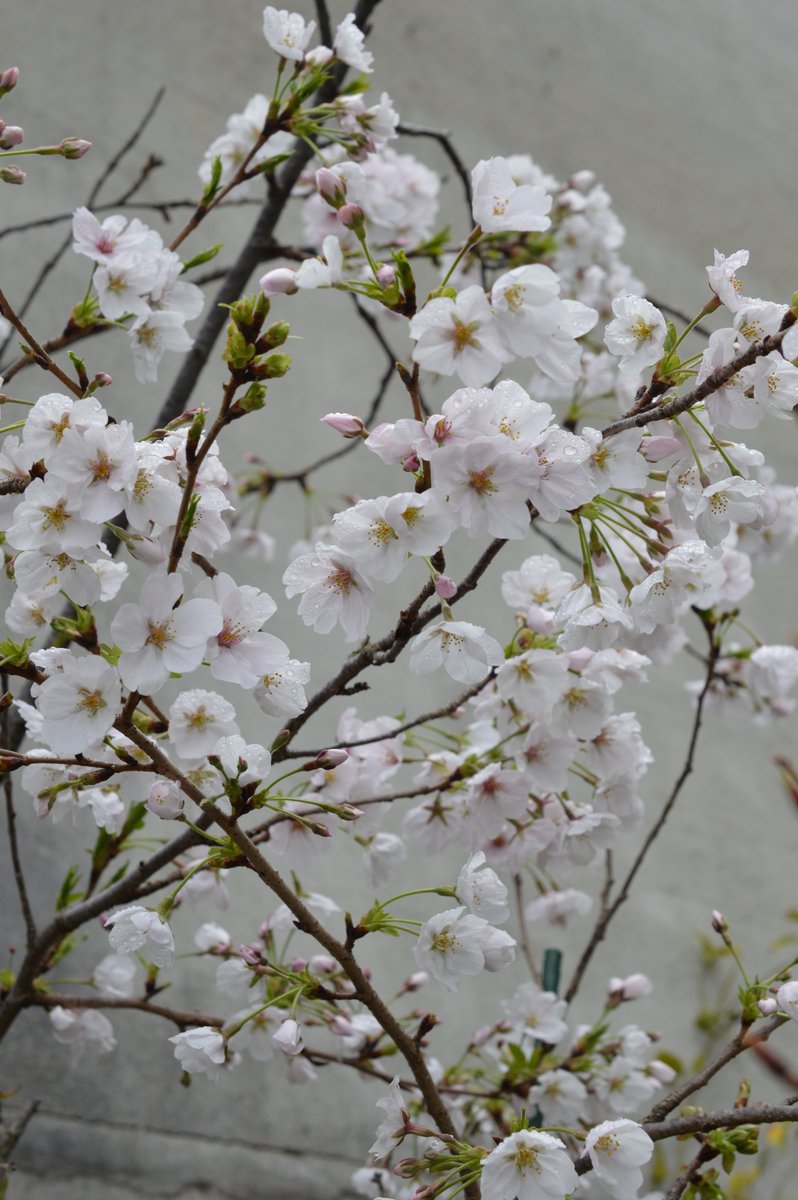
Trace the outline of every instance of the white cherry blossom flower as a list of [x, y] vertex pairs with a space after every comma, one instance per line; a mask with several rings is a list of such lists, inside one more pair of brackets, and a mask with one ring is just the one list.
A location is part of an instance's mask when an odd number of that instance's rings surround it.
[[490, 927], [488, 921], [467, 912], [465, 905], [438, 913], [423, 924], [414, 951], [414, 955], [419, 968], [426, 971], [450, 991], [457, 991], [461, 977], [479, 975], [485, 968], [484, 944], [486, 935]]
[[561, 889], [544, 893], [527, 905], [524, 911], [525, 918], [529, 921], [544, 921], [552, 925], [566, 926], [571, 916], [586, 915], [592, 908], [594, 902], [588, 894], [576, 889]]
[[275, 657], [288, 649], [283, 642], [272, 635], [260, 632], [261, 626], [276, 612], [276, 604], [270, 595], [252, 586], [238, 586], [233, 578], [225, 573], [220, 573], [212, 578], [203, 580], [195, 590], [195, 596], [204, 597], [206, 602], [221, 610], [222, 622], [221, 629], [213, 630], [209, 636], [204, 657], [209, 661], [212, 675], [222, 681], [236, 683], [245, 688], [252, 688], [268, 670]]
[[736, 476], [730, 476], [706, 487], [697, 502], [694, 516], [696, 533], [710, 546], [720, 546], [731, 531], [732, 523], [741, 524], [767, 525], [775, 516], [775, 506], [770, 505], [765, 488], [758, 482]]
[[122, 999], [130, 999], [135, 995], [136, 985], [137, 963], [131, 956], [120, 954], [111, 954], [104, 957], [97, 965], [92, 974], [92, 981], [99, 992], [105, 996]]
[[376, 1138], [369, 1151], [370, 1156], [377, 1161], [386, 1158], [404, 1138], [409, 1120], [409, 1115], [402, 1097], [398, 1075], [390, 1083], [387, 1095], [380, 1098], [375, 1105], [386, 1113], [377, 1130]]
[[528, 460], [512, 448], [505, 438], [495, 437], [476, 437], [466, 444], [453, 443], [436, 452], [432, 461], [432, 475], [435, 491], [447, 497], [452, 512], [457, 514], [458, 523], [473, 537], [486, 533], [503, 538], [521, 538], [527, 535], [529, 527], [529, 514], [526, 503], [529, 486]]
[[648, 301], [641, 297], [628, 294], [624, 294], [613, 300], [612, 307], [614, 318], [605, 329], [604, 340], [610, 352], [620, 358], [619, 369], [622, 373], [638, 373], [657, 362], [662, 355], [667, 329], [665, 319], [660, 311]]
[[363, 637], [367, 627], [374, 595], [372, 587], [358, 569], [356, 561], [337, 546], [316, 543], [313, 553], [299, 556], [289, 566], [282, 577], [288, 598], [301, 594], [298, 612], [305, 623], [320, 633], [329, 633], [337, 622], [341, 625], [350, 643]]
[[528, 1097], [530, 1104], [537, 1104], [543, 1115], [543, 1123], [547, 1125], [573, 1127], [583, 1117], [588, 1097], [588, 1090], [577, 1074], [571, 1071], [555, 1068], [539, 1075], [538, 1081], [529, 1091]]
[[174, 939], [169, 925], [155, 911], [133, 904], [110, 915], [105, 921], [106, 928], [110, 927], [109, 942], [115, 953], [127, 955], [141, 953], [146, 960], [159, 967], [172, 966], [175, 958]]
[[479, 286], [473, 285], [461, 291], [455, 299], [437, 297], [430, 301], [412, 318], [409, 328], [410, 337], [416, 342], [413, 352], [413, 360], [421, 366], [442, 375], [457, 374], [467, 386], [479, 387], [489, 382], [511, 356], [502, 338], [487, 298]]
[[707, 267], [709, 285], [721, 301], [731, 312], [735, 312], [745, 304], [750, 302], [748, 297], [744, 296], [741, 282], [737, 278], [737, 270], [749, 262], [749, 251], [741, 250], [727, 257], [714, 249], [714, 264]]
[[43, 550], [80, 556], [80, 552], [97, 546], [101, 530], [97, 524], [81, 515], [82, 493], [78, 486], [67, 483], [48, 472], [48, 479], [34, 479], [28, 486], [23, 497], [14, 509], [11, 524], [5, 533], [8, 544], [18, 550]]
[[226, 1059], [226, 1044], [222, 1033], [214, 1027], [205, 1026], [190, 1029], [177, 1034], [168, 1039], [175, 1047], [174, 1054], [182, 1069], [190, 1074], [207, 1074], [212, 1081], [217, 1080], [221, 1067]]
[[301, 1053], [304, 1047], [301, 1028], [293, 1018], [285, 1018], [272, 1036], [272, 1040], [286, 1056], [294, 1056]]
[[778, 1005], [778, 1009], [784, 1012], [794, 1021], [798, 1022], [798, 981], [791, 980], [782, 984], [778, 989], [776, 993], [776, 1000]]
[[521, 984], [510, 1000], [504, 1002], [503, 1007], [514, 1029], [514, 1035], [524, 1039], [536, 1039], [554, 1047], [568, 1033], [568, 1027], [564, 1017], [567, 1010], [566, 1002], [558, 998], [555, 993], [541, 990], [533, 982]]
[[551, 223], [548, 215], [552, 205], [552, 199], [541, 186], [526, 184], [518, 185], [513, 176], [510, 164], [506, 158], [495, 157], [488, 160], [482, 160], [472, 169], [471, 176], [473, 197], [472, 208], [474, 220], [486, 233], [509, 231], [546, 231]]
[[295, 272], [294, 281], [298, 289], [314, 289], [322, 287], [328, 287], [341, 280], [343, 273], [343, 255], [340, 240], [332, 234], [324, 238], [322, 249], [322, 256], [306, 259]]
[[490, 668], [499, 666], [503, 661], [503, 652], [498, 642], [487, 634], [483, 628], [464, 621], [444, 621], [427, 628], [414, 638], [410, 644], [409, 668], [413, 673], [424, 675], [432, 672], [442, 665], [449, 675], [460, 682], [471, 684], [480, 681]]
[[459, 900], [463, 902], [471, 913], [482, 918], [495, 925], [503, 924], [509, 917], [508, 893], [506, 888], [492, 869], [486, 866], [486, 855], [480, 850], [466, 862], [459, 873], [455, 889]]
[[84, 1010], [67, 1008], [59, 1005], [51, 1009], [49, 1015], [52, 1032], [57, 1041], [70, 1047], [72, 1066], [79, 1061], [85, 1049], [89, 1047], [101, 1053], [107, 1053], [114, 1049], [116, 1042], [111, 1023], [105, 1015], [97, 1010], [89, 1009]]
[[157, 383], [157, 369], [164, 352], [170, 350], [183, 353], [190, 349], [194, 340], [185, 328], [184, 318], [178, 312], [162, 311], [148, 311], [136, 320], [129, 330], [136, 378], [140, 384]]
[[355, 70], [367, 73], [371, 73], [373, 69], [373, 55], [364, 49], [364, 34], [355, 24], [355, 17], [354, 13], [348, 13], [337, 27], [333, 42], [333, 49], [337, 58]]
[[169, 737], [179, 758], [199, 758], [211, 753], [219, 738], [239, 733], [234, 706], [217, 693], [200, 689], [194, 689], [180, 693], [169, 709]]
[[538, 1130], [531, 1129], [519, 1131], [507, 1137], [487, 1155], [482, 1164], [481, 1190], [484, 1200], [562, 1200], [576, 1189], [579, 1180], [564, 1144], [559, 1138]]
[[82, 752], [102, 740], [111, 728], [121, 705], [121, 688], [117, 671], [99, 656], [69, 657], [62, 670], [49, 676], [40, 687], [36, 699], [36, 706], [43, 718], [41, 737], [52, 750], [59, 754], [73, 754]]
[[222, 629], [222, 614], [219, 604], [212, 599], [192, 599], [178, 605], [183, 592], [183, 580], [175, 573], [158, 572], [149, 576], [141, 591], [140, 604], [127, 603], [121, 606], [111, 623], [111, 634], [122, 650], [118, 664], [121, 677], [127, 687], [149, 695], [159, 689], [171, 673], [182, 674], [192, 671], [203, 661], [207, 641]]
[[598, 1179], [607, 1186], [617, 1200], [634, 1200], [643, 1181], [643, 1175], [640, 1167], [652, 1158], [654, 1142], [640, 1125], [630, 1120], [622, 1119], [603, 1122], [589, 1131], [585, 1141], [585, 1147]]
[[310, 677], [310, 664], [291, 658], [287, 647], [274, 652], [265, 673], [259, 679], [254, 690], [254, 697], [262, 711], [272, 716], [292, 718], [305, 710], [307, 704], [307, 699], [304, 688]]
[[315, 21], [307, 21], [298, 13], [266, 6], [263, 15], [263, 32], [268, 45], [281, 57], [290, 61], [301, 62], [316, 27]]

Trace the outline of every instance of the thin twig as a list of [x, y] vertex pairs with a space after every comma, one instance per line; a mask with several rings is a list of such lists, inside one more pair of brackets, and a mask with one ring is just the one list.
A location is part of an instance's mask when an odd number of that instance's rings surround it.
[[[15, 883], [25, 924], [28, 950], [35, 943], [37, 931], [20, 856], [16, 828], [16, 813], [14, 804], [12, 775], [6, 772], [3, 779], [9, 847]], [[9, 709], [7, 706], [2, 712], [2, 725], [3, 743], [7, 744], [10, 730]], [[0, 675], [0, 686], [4, 695], [8, 688], [8, 675], [3, 671]]]
[[152, 1003], [146, 999], [128, 999], [99, 996], [71, 996], [52, 993], [41, 994], [37, 992], [32, 999], [32, 1004], [49, 1009], [56, 1007], [71, 1009], [126, 1009], [156, 1015], [172, 1022], [181, 1029], [196, 1026], [209, 1026], [221, 1028], [226, 1024], [224, 1018], [193, 1011], [183, 1011]]
[[608, 926], [628, 897], [631, 887], [651, 848], [666, 822], [686, 782], [693, 770], [695, 755], [703, 717], [704, 704], [714, 678], [714, 670], [720, 650], [719, 641], [711, 633], [705, 680], [696, 707], [685, 762], [654, 825], [645, 839], [617, 895], [609, 906], [603, 906], [588, 943], [580, 959], [565, 995], [566, 1001], [570, 1004], [578, 990], [585, 972], [597, 948], [606, 935]]
[[472, 191], [470, 177], [466, 167], [453, 144], [450, 132], [409, 122], [401, 122], [398, 127], [399, 134], [411, 137], [424, 137], [437, 141], [441, 146], [452, 165], [463, 186], [469, 217], [472, 217]]
[[513, 875], [514, 892], [516, 905], [519, 934], [519, 943], [533, 979], [539, 988], [542, 987], [542, 978], [535, 962], [528, 935], [528, 926], [526, 921], [524, 909], [523, 880], [523, 875], [519, 872]]
[[[8, 320], [29, 346], [33, 354], [27, 357], [52, 374], [78, 398], [82, 397], [83, 391], [79, 385], [66, 374], [50, 356], [46, 350], [33, 336], [23, 322], [2, 291], [0, 291], [0, 314]], [[7, 381], [11, 376], [10, 370], [5, 377]]]

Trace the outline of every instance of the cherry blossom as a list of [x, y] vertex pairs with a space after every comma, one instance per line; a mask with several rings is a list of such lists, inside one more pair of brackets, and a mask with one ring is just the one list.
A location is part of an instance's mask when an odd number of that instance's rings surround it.
[[110, 927], [109, 942], [115, 952], [127, 955], [141, 953], [147, 960], [160, 967], [167, 967], [173, 964], [175, 956], [173, 935], [169, 926], [156, 912], [138, 905], [132, 905], [110, 915], [105, 921], [106, 927]]
[[316, 27], [315, 21], [306, 22], [300, 14], [283, 10], [278, 10], [271, 6], [266, 6], [263, 15], [263, 34], [269, 46], [284, 59], [301, 62]]
[[224, 1038], [219, 1030], [208, 1026], [190, 1028], [167, 1039], [175, 1046], [174, 1054], [182, 1069], [190, 1074], [207, 1074], [212, 1081], [217, 1079], [222, 1065], [226, 1058], [226, 1046]]
[[643, 1181], [641, 1166], [650, 1160], [653, 1153], [654, 1143], [642, 1127], [631, 1120], [624, 1119], [604, 1122], [590, 1130], [585, 1141], [585, 1147], [597, 1177], [611, 1189], [613, 1196], [621, 1200], [634, 1200]]
[[484, 1158], [482, 1166], [481, 1189], [484, 1200], [562, 1200], [577, 1187], [578, 1179], [563, 1142], [553, 1135], [537, 1130], [521, 1130], [505, 1138]]
[[415, 674], [429, 674], [442, 665], [451, 677], [463, 683], [477, 683], [490, 668], [499, 666], [504, 659], [500, 645], [480, 627], [464, 621], [444, 621], [427, 628], [411, 641], [409, 669]]
[[518, 185], [513, 177], [509, 162], [500, 156], [487, 160], [481, 160], [471, 172], [473, 199], [472, 209], [475, 222], [487, 233], [503, 231], [546, 231], [551, 223], [548, 215], [553, 201], [540, 186], [525, 184]]

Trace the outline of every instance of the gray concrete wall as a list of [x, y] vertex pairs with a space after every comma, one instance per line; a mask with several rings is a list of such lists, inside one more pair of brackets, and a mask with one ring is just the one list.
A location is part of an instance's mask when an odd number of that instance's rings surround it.
[[[497, 0], [492, 6], [471, 0], [385, 0], [374, 19], [375, 87], [388, 89], [404, 119], [452, 129], [466, 163], [496, 153], [527, 151], [556, 176], [591, 166], [610, 191], [629, 233], [625, 254], [655, 296], [690, 312], [703, 303], [712, 248], [751, 250], [751, 288], [773, 298], [787, 298], [797, 286], [793, 123], [797, 14], [789, 0], [756, 7], [738, 0], [607, 0], [599, 5], [577, 0]], [[86, 1059], [71, 1073], [40, 1012], [24, 1014], [3, 1054], [0, 1091], [22, 1084], [20, 1100], [37, 1097], [43, 1105], [20, 1146], [11, 1197], [29, 1200], [167, 1200], [317, 1200], [341, 1197], [373, 1134], [376, 1090], [329, 1067], [313, 1087], [288, 1089], [279, 1066], [245, 1065], [213, 1087], [199, 1078], [184, 1092], [162, 1030], [134, 1014], [114, 1019], [119, 1045], [112, 1059]], [[94, 151], [80, 163], [31, 159], [29, 185], [0, 191], [2, 225], [81, 204], [103, 165], [131, 132], [162, 82], [168, 89], [158, 115], [104, 193], [110, 199], [133, 181], [147, 152], [166, 160], [140, 193], [145, 200], [195, 196], [195, 171], [205, 147], [253, 92], [268, 87], [274, 62], [260, 35], [262, 5], [252, 0], [137, 0], [10, 0], [4, 15], [3, 65], [19, 64], [24, 83], [3, 105], [3, 117], [24, 124], [29, 145], [73, 132], [94, 140]], [[612, 950], [598, 954], [579, 1011], [590, 1016], [610, 972], [646, 971], [658, 984], [655, 996], [630, 1014], [676, 1049], [689, 1043], [691, 1002], [699, 987], [695, 935], [714, 906], [723, 909], [757, 967], [770, 962], [766, 944], [789, 906], [798, 832], [768, 758], [795, 739], [795, 721], [761, 732], [713, 717], [708, 722], [699, 764], [666, 836], [651, 855], [638, 895], [616, 923]], [[341, 347], [352, 328], [348, 305], [324, 294], [284, 308], [297, 333], [314, 333], [313, 356], [295, 343], [295, 367], [261, 418], [261, 453], [282, 466], [303, 464], [332, 443], [323, 429], [298, 447], [292, 416], [301, 408], [305, 431], [328, 409], [365, 409], [381, 358], [368, 346], [363, 366], [342, 361]], [[689, 716], [682, 688], [683, 668], [635, 697], [657, 765], [648, 777], [648, 809], [657, 810], [681, 761]], [[90, 369], [109, 369], [116, 381], [108, 405], [146, 427], [169, 383], [168, 368], [154, 390], [134, 383], [124, 338], [91, 344]], [[771, 641], [795, 636], [795, 558], [764, 573], [761, 588], [745, 605], [748, 620]], [[80, 861], [79, 840], [33, 821], [26, 809], [22, 849], [37, 881], [41, 916], [67, 862]], [[0, 242], [1, 284], [14, 299], [65, 231], [61, 228]], [[85, 283], [84, 263], [69, 255], [29, 319], [38, 335], [53, 333]], [[425, 1000], [447, 1018], [433, 1046], [455, 1045], [457, 1034], [480, 1024], [497, 981], [480, 980], [457, 1007], [437, 992]], [[269, 625], [302, 657], [314, 656], [320, 681], [339, 659], [341, 641], [306, 633], [286, 608]], [[376, 711], [418, 706], [418, 682], [400, 667], [372, 693]], [[787, 479], [794, 470], [797, 443], [790, 425], [770, 425], [754, 437]], [[241, 941], [272, 906], [250, 885], [221, 919]], [[409, 946], [398, 966], [393, 943], [363, 952], [380, 979], [398, 978], [411, 967]], [[273, 527], [302, 529], [297, 495], [278, 495]], [[5, 857], [1, 870], [7, 943], [20, 937]], [[181, 987], [185, 1003], [206, 1004], [208, 971], [198, 966]], [[220, 262], [231, 261], [252, 216], [245, 210], [231, 221]], [[281, 562], [260, 574], [240, 563], [242, 577], [280, 595]], [[224, 459], [234, 469], [251, 441], [251, 428], [236, 430]], [[327, 857], [312, 885], [332, 890], [341, 864]], [[382, 485], [374, 463], [361, 457], [359, 489]], [[197, 393], [211, 402], [223, 373], [214, 363]], [[440, 170], [446, 165], [433, 146], [408, 146]], [[346, 898], [357, 911], [369, 890], [353, 883]], [[100, 957], [95, 942], [79, 951], [77, 968]], [[509, 548], [504, 567], [543, 547]], [[176, 924], [188, 943], [194, 914], [180, 914]], [[341, 491], [352, 485], [331, 473], [319, 485]], [[200, 234], [192, 249], [220, 239], [217, 227]], [[319, 720], [311, 741], [323, 741], [331, 726]], [[501, 982], [508, 992], [523, 976], [520, 967]], [[29, 372], [22, 395], [44, 390]], [[263, 729], [254, 718], [246, 732], [259, 740]], [[564, 944], [571, 963], [579, 938]], [[778, 1088], [764, 1080], [764, 1094], [779, 1096]], [[390, 618], [386, 603], [374, 629]], [[418, 873], [435, 877], [427, 861]]]

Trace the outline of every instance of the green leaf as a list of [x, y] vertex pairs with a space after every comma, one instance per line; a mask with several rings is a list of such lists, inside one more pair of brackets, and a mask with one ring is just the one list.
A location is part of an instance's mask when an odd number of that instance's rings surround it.
[[0, 641], [0, 665], [7, 665], [21, 667], [28, 665], [28, 651], [36, 639], [32, 636], [20, 643], [7, 639]]
[[213, 161], [211, 171], [211, 178], [203, 193], [200, 204], [201, 207], [207, 207], [213, 199], [219, 188], [222, 172], [222, 161], [219, 155]]
[[62, 884], [56, 900], [56, 911], [62, 911], [75, 901], [82, 899], [83, 893], [76, 889], [80, 882], [80, 872], [77, 866], [71, 866], [68, 870]]
[[183, 264], [181, 273], [185, 273], [198, 266], [210, 261], [217, 256], [219, 252], [223, 247], [223, 243], [219, 243], [205, 250], [200, 252], [185, 262]]
[[666, 354], [670, 352], [675, 346], [678, 339], [676, 328], [672, 320], [667, 320], [667, 333], [663, 348], [663, 352]]

